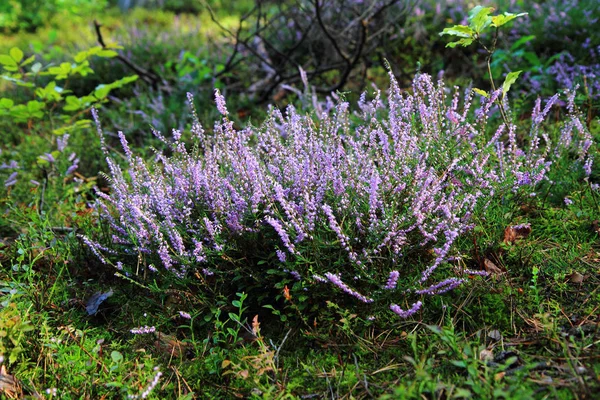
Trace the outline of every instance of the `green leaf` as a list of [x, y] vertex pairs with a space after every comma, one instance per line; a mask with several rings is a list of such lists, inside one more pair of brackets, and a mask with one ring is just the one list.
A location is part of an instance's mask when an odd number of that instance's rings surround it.
[[470, 38], [474, 36], [475, 32], [470, 27], [462, 25], [454, 25], [453, 27], [447, 28], [446, 28], [439, 34], [440, 36], [445, 35], [460, 36], [458, 37]]
[[542, 65], [542, 63], [536, 53], [532, 52], [526, 52], [523, 54], [523, 58], [524, 58], [529, 62], [532, 67], [538, 67]]
[[19, 63], [23, 58], [24, 54], [19, 48], [15, 47], [14, 47], [9, 50], [9, 53], [12, 59], [17, 63]]
[[107, 96], [110, 92], [112, 88], [108, 85], [100, 84], [102, 85], [98, 85], [94, 91], [94, 96], [99, 99], [103, 99], [107, 97]]
[[511, 51], [514, 51], [518, 49], [523, 45], [535, 39], [535, 35], [530, 35], [519, 38], [511, 47]]
[[477, 34], [481, 33], [484, 29], [488, 27], [492, 21], [492, 17], [488, 15], [494, 11], [494, 7], [489, 7], [475, 6], [469, 13], [469, 17], [468, 19], [470, 23], [469, 25]]
[[513, 20], [517, 18], [529, 14], [527, 13], [514, 14], [505, 12], [503, 15], [500, 15], [492, 17], [491, 25], [494, 27], [500, 27]]
[[14, 101], [12, 99], [6, 98], [0, 98], [0, 108], [10, 108], [14, 105]]
[[76, 111], [82, 108], [83, 108], [80, 100], [75, 96], [67, 96], [65, 100], [66, 104], [63, 108], [63, 110], [68, 111]]
[[88, 56], [88, 52], [86, 51], [81, 51], [74, 56], [74, 60], [76, 63], [80, 63], [85, 60], [86, 60]]
[[228, 315], [230, 320], [235, 321], [233, 322], [238, 322], [239, 320], [239, 316], [234, 313], [229, 312]]
[[6, 67], [10, 67], [15, 68], [14, 70], [16, 70], [17, 65], [18, 66], [17, 62], [10, 56], [3, 54], [1, 54], [0, 57], [0, 65], [1, 63], [4, 67], [4, 68], [8, 70]]
[[96, 55], [100, 57], [109, 58], [115, 57], [119, 54], [116, 51], [112, 50], [100, 50]]
[[463, 38], [455, 42], [448, 43], [446, 46], [447, 47], [454, 48], [458, 45], [460, 45], [464, 47], [466, 47], [470, 45], [474, 42], [474, 39]]
[[42, 67], [42, 64], [38, 62], [34, 64], [33, 64], [31, 68], [31, 71], [35, 74], [39, 73]]
[[465, 361], [459, 360], [451, 360], [450, 363], [458, 367], [465, 368], [467, 366]]
[[123, 359], [123, 355], [119, 352], [115, 350], [111, 352], [111, 358], [114, 363], [120, 363]]
[[504, 82], [502, 86], [503, 92], [503, 96], [507, 94], [510, 89], [511, 85], [515, 82], [522, 71], [520, 69], [519, 71], [511, 72], [508, 73]]
[[489, 93], [481, 89], [477, 88], [473, 88], [472, 90], [476, 93], [487, 98], [489, 98]]
[[35, 55], [33, 55], [31, 56], [21, 63], [21, 66], [25, 66], [33, 62], [34, 60], [35, 62]]

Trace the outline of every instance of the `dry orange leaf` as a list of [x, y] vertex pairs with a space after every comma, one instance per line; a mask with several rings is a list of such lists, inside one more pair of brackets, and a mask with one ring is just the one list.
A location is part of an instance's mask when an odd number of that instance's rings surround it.
[[504, 229], [504, 243], [508, 244], [513, 243], [519, 239], [523, 239], [529, 236], [532, 230], [530, 224], [520, 224], [518, 225], [510, 226]]
[[252, 321], [252, 333], [257, 337], [260, 331], [260, 324], [258, 321], [258, 315], [259, 314], [255, 315]]
[[284, 298], [288, 301], [292, 300], [291, 299], [291, 296], [289, 290], [289, 289], [286, 284], [283, 291], [284, 295]]

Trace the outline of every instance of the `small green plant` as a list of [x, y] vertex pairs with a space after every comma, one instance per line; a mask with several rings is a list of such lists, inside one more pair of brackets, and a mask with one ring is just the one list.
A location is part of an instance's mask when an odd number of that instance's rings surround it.
[[29, 92], [21, 97], [33, 98], [32, 100], [17, 102], [10, 98], [0, 98], [0, 116], [5, 117], [7, 122], [25, 127], [27, 132], [45, 132], [49, 130], [55, 135], [60, 136], [78, 129], [89, 128], [92, 124], [91, 120], [80, 118], [92, 107], [107, 102], [107, 97], [111, 90], [120, 88], [127, 84], [137, 80], [137, 75], [128, 76], [108, 84], [100, 84], [89, 94], [82, 96], [75, 95], [68, 88], [70, 80], [76, 79], [77, 76], [84, 77], [94, 72], [90, 66], [90, 59], [94, 57], [111, 58], [117, 55], [115, 50], [122, 48], [113, 44], [108, 44], [106, 49], [100, 46], [94, 47], [76, 54], [71, 62], [64, 62], [59, 65], [48, 64], [44, 65], [36, 60], [35, 54], [25, 59], [23, 51], [16, 47], [11, 48], [8, 54], [0, 54], [0, 61], [3, 71], [0, 78], [23, 88], [28, 88]]
[[[91, 134], [92, 121], [86, 117], [92, 107], [98, 107], [107, 102], [109, 93], [135, 81], [138, 75], [128, 76], [110, 83], [97, 85], [91, 93], [80, 95], [70, 90], [73, 81], [94, 73], [89, 63], [93, 57], [108, 58], [116, 56], [117, 45], [110, 44], [105, 48], [97, 46], [75, 54], [70, 62], [43, 64], [35, 54], [28, 57], [17, 47], [11, 48], [7, 54], [0, 54], [0, 85], [9, 86], [6, 97], [0, 97], [0, 129], [4, 131], [0, 139], [0, 172], [3, 183], [0, 187], [0, 192], [6, 191], [9, 196], [0, 202], [11, 199], [17, 204], [22, 202], [36, 208], [39, 213], [47, 211], [66, 201], [74, 199], [73, 194], [88, 192], [96, 183], [77, 174], [80, 160], [76, 154], [84, 152], [86, 146], [81, 136]], [[73, 146], [69, 141], [73, 142], [73, 136], [79, 145]], [[84, 158], [90, 157], [85, 153]]]
[[[466, 47], [474, 43], [478, 44], [487, 52], [486, 61], [489, 79], [492, 93], [497, 90], [492, 71], [492, 58], [496, 50], [500, 28], [515, 19], [522, 16], [527, 15], [527, 13], [514, 14], [505, 12], [504, 14], [494, 16], [490, 15], [494, 10], [494, 7], [489, 7], [475, 6], [469, 13], [469, 25], [455, 25], [449, 28], [445, 28], [439, 35], [448, 35], [460, 38], [453, 42], [448, 43], [447, 46], [453, 48], [459, 45]], [[509, 119], [503, 105], [503, 99], [517, 79], [522, 71], [516, 71], [508, 73], [502, 85], [502, 95], [500, 99], [496, 99], [496, 103], [500, 110], [504, 122], [509, 126]], [[491, 43], [486, 44], [482, 39], [482, 34], [490, 28], [493, 28], [493, 35]], [[474, 91], [479, 94], [488, 98], [493, 94], [475, 87]]]

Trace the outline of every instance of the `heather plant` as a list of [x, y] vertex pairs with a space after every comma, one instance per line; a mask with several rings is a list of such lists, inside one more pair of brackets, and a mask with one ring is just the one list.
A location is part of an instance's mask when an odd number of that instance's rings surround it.
[[[200, 274], [203, 281], [245, 285], [257, 279], [260, 285], [266, 262], [272, 276], [289, 278], [293, 293], [318, 297], [316, 286], [329, 287], [368, 307], [371, 303], [384, 304], [404, 319], [419, 311], [426, 297], [448, 292], [465, 282], [464, 274], [480, 275], [484, 272], [452, 268], [453, 243], [474, 226], [470, 216], [494, 197], [519, 192], [532, 193], [545, 178], [555, 158], [574, 155], [574, 161], [587, 171], [592, 166], [588, 154], [592, 141], [573, 104], [574, 95], [568, 97], [571, 112], [555, 141], [544, 127], [544, 120], [557, 97], [534, 108], [529, 133], [521, 133], [514, 123], [493, 129], [489, 121], [502, 90], [497, 90], [475, 107], [472, 90], [461, 94], [457, 88], [449, 100], [443, 82], [434, 83], [428, 74], [416, 75], [411, 94], [401, 91], [393, 76], [386, 101], [379, 91], [371, 101], [363, 94], [356, 113], [351, 113], [349, 103], [340, 102], [316, 122], [289, 106], [284, 114], [273, 107], [263, 126], [234, 129], [224, 98], [216, 91], [216, 105], [223, 118], [215, 124], [212, 134], [207, 133], [196, 119], [191, 129], [196, 141], [192, 148], [181, 141], [182, 133], [174, 130], [170, 141], [159, 132], [154, 133], [171, 147], [172, 156], [157, 152], [152, 165], [134, 154], [120, 134], [127, 161], [126, 174], [113, 158], [107, 157], [112, 187], [111, 194], [98, 193], [100, 214], [110, 227], [110, 242], [100, 243], [84, 236], [83, 240], [102, 262], [141, 280], [145, 276]], [[223, 260], [244, 259], [244, 267]]]

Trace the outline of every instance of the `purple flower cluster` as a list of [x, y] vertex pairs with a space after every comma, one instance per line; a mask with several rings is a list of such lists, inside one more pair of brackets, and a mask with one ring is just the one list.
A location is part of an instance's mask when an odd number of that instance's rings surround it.
[[130, 395], [129, 394], [128, 399], [144, 399], [148, 397], [158, 384], [163, 374], [162, 373], [158, 368], [159, 367], [155, 367], [154, 370], [156, 372], [152, 380], [144, 390], [143, 392], [138, 395]]
[[[471, 217], [478, 205], [487, 203], [497, 192], [527, 190], [544, 179], [554, 159], [567, 151], [579, 153], [579, 164], [587, 162], [590, 137], [574, 107], [565, 122], [560, 143], [550, 147], [543, 121], [551, 104], [535, 109], [525, 148], [517, 138], [517, 127], [501, 125], [490, 138], [488, 120], [494, 111], [491, 100], [481, 99], [475, 122], [469, 119], [475, 105], [473, 92], [451, 91], [425, 74], [416, 75], [411, 92], [401, 90], [392, 75], [387, 100], [361, 98], [358, 111], [352, 114], [348, 103], [340, 102], [316, 122], [289, 105], [285, 112], [272, 108], [264, 125], [237, 130], [227, 118], [225, 100], [216, 92], [217, 106], [224, 118], [215, 123], [212, 136], [206, 134], [196, 117], [192, 129], [198, 145], [188, 151], [176, 131], [171, 142], [157, 135], [172, 147], [172, 156], [158, 155], [149, 163], [131, 153], [124, 137], [120, 137], [128, 160], [124, 169], [108, 157], [112, 188], [110, 195], [98, 193], [100, 214], [112, 229], [111, 247], [130, 255], [142, 254], [167, 271], [181, 276], [191, 269], [212, 274], [221, 264], [209, 262], [236, 247], [237, 239], [249, 234], [269, 239], [260, 245], [272, 250], [284, 266], [299, 259], [316, 260], [315, 267], [295, 262], [296, 274], [313, 277], [313, 281], [329, 282], [365, 304], [379, 299], [383, 288], [403, 296], [442, 294], [460, 285], [465, 279], [438, 276], [437, 267], [449, 261], [455, 240], [472, 228]], [[407, 276], [417, 287], [398, 287], [399, 271], [384, 260], [399, 261], [410, 249], [426, 249], [433, 259], [419, 276]], [[423, 306], [419, 300], [407, 312], [394, 305], [390, 309], [400, 316], [411, 316]], [[347, 286], [343, 281], [359, 275], [362, 294]], [[91, 250], [104, 260], [106, 252], [96, 243], [84, 238]], [[321, 260], [324, 252], [343, 261], [330, 268]]]
[[134, 328], [130, 330], [131, 333], [136, 334], [147, 334], [154, 333], [156, 330], [157, 329], [153, 326], [144, 326], [142, 327]]

